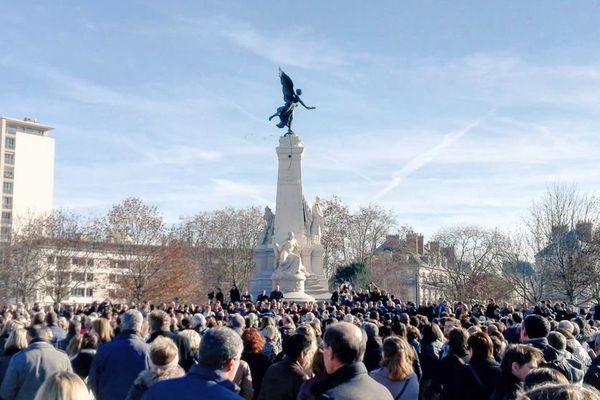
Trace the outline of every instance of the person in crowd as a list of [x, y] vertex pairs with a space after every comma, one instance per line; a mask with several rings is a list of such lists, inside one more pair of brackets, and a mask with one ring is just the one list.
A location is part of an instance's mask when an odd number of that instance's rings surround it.
[[[323, 380], [327, 377], [327, 373], [325, 368], [322, 351], [317, 351], [314, 356], [310, 367], [313, 377], [303, 382], [300, 388], [298, 393], [297, 400], [315, 400], [316, 398], [312, 393], [312, 387], [315, 383]], [[318, 349], [322, 349], [322, 344], [320, 344]]]
[[194, 363], [194, 361], [187, 338], [170, 331], [171, 319], [165, 311], [161, 310], [153, 310], [148, 316], [148, 321], [150, 333], [150, 336], [147, 341], [150, 345], [157, 337], [166, 337], [172, 340], [177, 346], [179, 350], [179, 364], [187, 371]]
[[28, 328], [27, 333], [29, 343], [28, 347], [13, 356], [9, 363], [4, 379], [0, 387], [0, 397], [4, 400], [20, 400], [31, 399], [35, 397], [37, 391], [47, 378], [51, 375], [58, 372], [72, 372], [71, 362], [65, 353], [54, 348], [50, 343], [52, 339], [52, 332], [48, 327], [41, 325], [35, 325]]
[[69, 344], [73, 338], [81, 334], [81, 322], [78, 320], [72, 320], [69, 324], [68, 328], [67, 333], [64, 339], [58, 341], [56, 347], [61, 350], [66, 350]]
[[579, 363], [574, 363], [564, 357], [564, 353], [549, 345], [547, 338], [550, 332], [550, 324], [548, 320], [542, 316], [537, 314], [533, 314], [528, 316], [523, 320], [521, 332], [521, 342], [534, 347], [542, 351], [544, 358], [544, 364], [549, 367], [557, 369], [566, 376], [570, 382], [578, 382], [583, 379], [584, 373]]
[[262, 352], [266, 341], [257, 329], [253, 328], [249, 328], [244, 331], [242, 338], [244, 346], [244, 350], [242, 354], [242, 360], [248, 363], [252, 378], [252, 383], [254, 391], [254, 399], [258, 398], [258, 397], [264, 376], [271, 363], [268, 356]]
[[369, 376], [365, 366], [362, 362], [366, 346], [366, 335], [358, 326], [345, 322], [340, 322], [329, 325], [325, 332], [323, 340], [323, 359], [328, 376], [323, 380], [314, 384], [310, 392], [317, 398], [321, 397], [329, 399], [343, 399], [348, 400], [367, 399], [392, 400], [393, 398], [388, 390]]
[[62, 340], [67, 336], [67, 332], [62, 328], [58, 324], [58, 317], [56, 313], [50, 310], [45, 316], [45, 323], [52, 333], [51, 344], [57, 347], [58, 343]]
[[447, 400], [458, 399], [462, 399], [464, 388], [462, 382], [464, 365], [469, 362], [470, 356], [467, 350], [467, 340], [468, 336], [467, 331], [461, 328], [452, 328], [448, 333], [448, 354], [441, 359], [434, 374], [432, 385], [434, 392], [441, 394], [441, 399]]
[[34, 400], [91, 400], [92, 398], [85, 384], [79, 376], [71, 372], [59, 372], [49, 376], [44, 382], [38, 390]]
[[379, 327], [375, 324], [371, 322], [366, 322], [362, 324], [362, 328], [367, 335], [367, 340], [365, 354], [363, 360], [365, 366], [369, 372], [379, 368], [382, 358], [382, 342], [381, 338], [379, 334]]
[[143, 318], [141, 313], [136, 310], [129, 310], [121, 315], [120, 333], [111, 341], [99, 346], [91, 366], [88, 378], [88, 382], [96, 400], [121, 400], [125, 398], [131, 386], [141, 371], [148, 368], [148, 355], [150, 346], [146, 343], [140, 335]]
[[201, 341], [201, 337], [199, 333], [192, 329], [186, 329], [178, 333], [185, 337], [188, 341], [190, 352], [192, 358], [194, 363], [198, 362], [199, 349]]
[[600, 400], [600, 393], [595, 388], [585, 385], [582, 386], [569, 384], [547, 384], [534, 387], [518, 398], [521, 400], [596, 400]]
[[600, 390], [600, 334], [597, 334], [594, 341], [594, 351], [597, 356], [592, 362], [586, 373], [584, 377], [584, 383], [592, 386], [599, 390]]
[[21, 327], [17, 327], [16, 329], [12, 330], [8, 338], [4, 344], [4, 350], [0, 359], [0, 385], [3, 380], [7, 370], [10, 361], [15, 354], [22, 350], [26, 348], [28, 344], [27, 339], [27, 330]]
[[381, 364], [381, 368], [375, 370], [370, 373], [371, 377], [386, 387], [390, 392], [395, 400], [411, 400], [419, 398], [419, 381], [413, 369], [413, 352], [411, 347], [405, 339], [397, 336], [389, 336], [383, 343], [383, 359]]
[[529, 390], [536, 386], [550, 383], [561, 384], [567, 384], [569, 383], [565, 376], [557, 370], [551, 368], [539, 367], [541, 368], [536, 368], [530, 371], [526, 376], [523, 385], [525, 391]]
[[270, 366], [267, 370], [263, 379], [260, 391], [258, 397], [259, 400], [279, 400], [294, 399], [297, 397], [301, 384], [310, 377], [306, 375], [305, 370], [307, 355], [310, 350], [311, 343], [308, 337], [302, 334], [294, 334], [287, 339], [284, 344], [284, 356], [281, 361]]
[[501, 365], [501, 376], [491, 397], [491, 400], [513, 400], [517, 398], [517, 394], [523, 387], [523, 383], [528, 373], [539, 365], [543, 360], [543, 355], [542, 351], [531, 346], [521, 345], [510, 345], [507, 349], [503, 357]]
[[275, 289], [270, 293], [269, 298], [270, 301], [276, 300], [277, 301], [283, 299], [284, 295], [282, 291], [280, 290], [280, 286], [278, 285], [276, 285]]
[[493, 359], [493, 344], [489, 335], [484, 332], [477, 332], [468, 337], [467, 344], [470, 354], [470, 359], [468, 365], [463, 369], [465, 378], [464, 382], [466, 387], [469, 391], [468, 398], [475, 400], [480, 399], [484, 400], [490, 398], [501, 375], [501, 371], [500, 364]]
[[186, 377], [159, 382], [153, 385], [147, 390], [142, 398], [144, 400], [162, 400], [167, 399], [190, 400], [239, 400], [244, 399], [235, 393], [236, 387], [232, 382], [237, 371], [243, 348], [242, 339], [231, 329], [224, 327], [218, 327], [207, 330], [202, 339], [199, 356], [199, 364], [192, 366]]
[[191, 326], [194, 331], [196, 331], [199, 335], [203, 335], [207, 328], [207, 324], [206, 317], [201, 313], [196, 313], [192, 316], [191, 321]]
[[158, 337], [153, 342], [150, 348], [150, 368], [141, 372], [135, 380], [127, 396], [126, 400], [140, 400], [145, 392], [154, 384], [157, 382], [169, 379], [179, 378], [185, 375], [185, 372], [178, 363], [179, 351], [176, 345], [170, 338], [164, 337]]
[[216, 301], [222, 305], [224, 304], [224, 295], [221, 288], [217, 288], [217, 291], [215, 297]]
[[239, 302], [241, 299], [241, 295], [239, 290], [236, 284], [234, 283], [231, 290], [230, 291], [230, 302], [232, 303]]
[[99, 340], [99, 345], [110, 342], [112, 340], [114, 333], [109, 320], [103, 317], [94, 319], [92, 323], [92, 327], [93, 331], [97, 333]]
[[71, 359], [71, 364], [74, 372], [83, 379], [87, 379], [94, 358], [98, 347], [98, 335], [94, 332], [88, 332], [83, 335], [79, 352]]

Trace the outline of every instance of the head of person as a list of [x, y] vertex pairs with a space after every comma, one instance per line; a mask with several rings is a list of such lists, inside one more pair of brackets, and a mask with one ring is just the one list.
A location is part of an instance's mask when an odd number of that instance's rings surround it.
[[153, 310], [148, 316], [148, 320], [150, 332], [169, 331], [171, 322], [171, 318], [165, 311], [161, 310]]
[[207, 330], [202, 339], [199, 351], [199, 363], [204, 366], [213, 370], [218, 371], [227, 379], [233, 381], [238, 368], [240, 359], [243, 349], [243, 343], [241, 337], [235, 332], [229, 328], [225, 327], [216, 327]]
[[477, 332], [471, 335], [470, 335], [467, 341], [467, 345], [471, 353], [471, 358], [484, 359], [493, 358], [493, 344], [492, 340], [488, 334], [484, 332]]
[[237, 314], [232, 314], [229, 318], [229, 327], [239, 334], [241, 336], [245, 327], [245, 319], [241, 315], [236, 313]]
[[27, 338], [30, 343], [35, 342], [41, 342], [39, 341], [50, 342], [53, 338], [53, 334], [51, 330], [47, 327], [43, 325], [31, 325], [27, 330]]
[[581, 386], [572, 384], [560, 384], [550, 383], [552, 384], [547, 384], [536, 386], [529, 390], [518, 398], [520, 400], [546, 400], [550, 399], [555, 400], [600, 400], [600, 392], [591, 386], [585, 385]]
[[57, 325], [58, 319], [58, 318], [57, 314], [53, 311], [49, 311], [45, 316], [45, 321], [47, 325]]
[[531, 314], [524, 319], [521, 325], [521, 340], [522, 342], [527, 340], [541, 338], [546, 338], [550, 331], [550, 324], [548, 320], [542, 316], [535, 314]]
[[105, 343], [111, 341], [113, 336], [113, 330], [109, 320], [105, 318], [95, 318], [92, 323], [92, 327], [93, 331], [97, 333], [100, 343]]
[[242, 335], [242, 337], [244, 348], [244, 352], [249, 353], [258, 353], [262, 352], [266, 342], [265, 338], [261, 334], [257, 329], [253, 328], [248, 328], [250, 329], [246, 329]]
[[362, 361], [366, 349], [367, 335], [359, 328], [353, 324], [345, 322], [339, 322], [328, 326], [323, 337], [323, 357], [327, 373], [331, 374], [343, 366], [350, 365]]
[[548, 334], [547, 340], [548, 338], [548, 344], [556, 349], [560, 351], [562, 351], [566, 350], [567, 342], [567, 340], [565, 336], [559, 332], [555, 331], [553, 331]]
[[466, 352], [467, 348], [467, 341], [468, 335], [466, 330], [462, 328], [452, 328], [448, 333], [448, 345], [449, 349], [452, 354], [461, 354]]
[[179, 361], [179, 351], [172, 339], [165, 337], [157, 337], [152, 343], [150, 350], [150, 367], [154, 370], [163, 370], [176, 367]]
[[187, 338], [189, 345], [191, 351], [195, 352], [199, 349], [201, 341], [201, 337], [199, 333], [195, 331], [190, 329], [187, 329], [179, 333], [181, 335]]
[[124, 313], [120, 316], [121, 322], [121, 332], [128, 331], [133, 331], [137, 333], [141, 331], [143, 320], [143, 316], [139, 311], [132, 309]]
[[530, 371], [536, 368], [543, 359], [543, 355], [541, 351], [530, 346], [522, 345], [512, 345], [507, 348], [502, 359], [501, 366], [502, 373], [507, 376], [511, 374], [522, 382]]
[[396, 336], [390, 336], [383, 341], [383, 358], [381, 363], [382, 367], [387, 368], [388, 378], [393, 381], [398, 381], [406, 379], [413, 371], [414, 354], [411, 346], [404, 338]]
[[40, 387], [38, 390], [34, 400], [90, 400], [91, 397], [85, 384], [79, 376], [71, 372], [58, 372], [48, 377]]
[[27, 330], [21, 327], [18, 327], [11, 332], [7, 340], [4, 345], [4, 354], [12, 354], [23, 349], [27, 347], [28, 344], [27, 339]]
[[544, 384], [552, 383], [561, 384], [568, 384], [569, 382], [565, 376], [560, 372], [553, 368], [549, 368], [543, 367], [541, 368], [537, 368], [529, 372], [525, 378], [524, 383], [524, 389], [527, 390], [531, 389], [536, 386]]
[[283, 344], [283, 352], [286, 357], [292, 360], [297, 361], [304, 369], [310, 366], [307, 362], [312, 362], [312, 356], [309, 360], [309, 354], [311, 351], [311, 340], [307, 335], [299, 333], [295, 333], [286, 339]]

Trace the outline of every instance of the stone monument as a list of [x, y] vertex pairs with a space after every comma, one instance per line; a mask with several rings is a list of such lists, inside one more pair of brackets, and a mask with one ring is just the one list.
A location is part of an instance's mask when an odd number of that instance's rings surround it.
[[291, 131], [280, 137], [279, 145], [276, 149], [278, 160], [278, 174], [275, 215], [267, 206], [264, 215], [265, 225], [258, 239], [258, 244], [255, 249], [256, 272], [251, 281], [251, 290], [255, 295], [266, 289], [267, 294], [278, 284], [286, 300], [305, 301], [328, 299], [330, 295], [327, 282], [323, 270], [323, 259], [324, 249], [321, 243], [323, 215], [318, 197], [310, 208], [303, 195], [302, 178], [302, 161], [304, 147], [299, 137]]

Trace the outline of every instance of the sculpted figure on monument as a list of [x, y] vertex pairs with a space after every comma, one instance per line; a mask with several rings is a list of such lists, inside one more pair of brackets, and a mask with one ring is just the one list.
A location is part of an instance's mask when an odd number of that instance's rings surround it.
[[317, 196], [314, 203], [312, 207], [312, 222], [310, 232], [313, 238], [314, 243], [320, 243], [322, 233], [323, 221], [323, 214], [322, 209], [320, 205], [320, 198]]
[[259, 238], [259, 245], [270, 245], [271, 241], [274, 231], [274, 221], [275, 215], [270, 208], [271, 207], [266, 206], [263, 218], [265, 221], [265, 226], [262, 231]]
[[281, 273], [297, 274], [302, 273], [308, 275], [302, 263], [300, 255], [300, 248], [293, 232], [289, 232], [286, 240], [281, 246], [277, 243], [274, 244], [275, 260], [275, 270]]
[[293, 115], [295, 109], [299, 103], [307, 109], [311, 110], [317, 108], [315, 107], [306, 106], [300, 98], [302, 94], [302, 90], [298, 89], [294, 91], [294, 86], [290, 77], [279, 68], [279, 73], [283, 94], [285, 104], [277, 109], [276, 113], [269, 117], [270, 122], [274, 117], [279, 116], [280, 121], [277, 125], [278, 128], [283, 128], [287, 125], [288, 129], [287, 134], [292, 134], [291, 125], [292, 125]]

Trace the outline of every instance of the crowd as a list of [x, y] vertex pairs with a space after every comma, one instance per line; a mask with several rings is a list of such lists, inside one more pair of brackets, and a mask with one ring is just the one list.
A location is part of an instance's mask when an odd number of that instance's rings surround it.
[[211, 292], [206, 304], [114, 304], [107, 302], [82, 305], [4, 305], [0, 317], [0, 397], [5, 400], [21, 399], [78, 400], [172, 399], [321, 400], [327, 399], [420, 400], [600, 399], [600, 329], [593, 312], [583, 309], [573, 312], [566, 304], [543, 301], [534, 306], [498, 304], [491, 298], [484, 304], [451, 303], [443, 299], [418, 305], [400, 299], [372, 285], [362, 291], [345, 284], [334, 291], [329, 301], [299, 304], [288, 302], [278, 287], [269, 294], [262, 292], [255, 302], [248, 293], [241, 294], [236, 287], [232, 288], [227, 302], [221, 289]]

